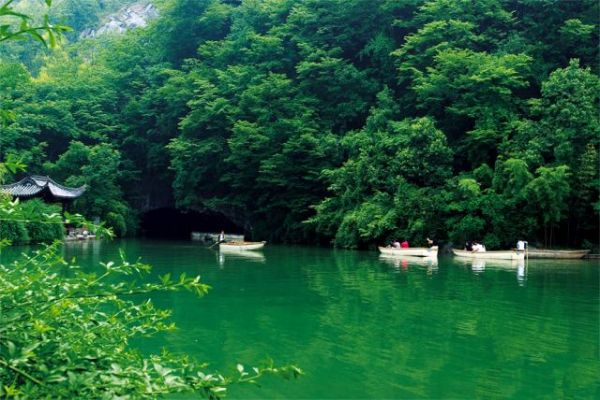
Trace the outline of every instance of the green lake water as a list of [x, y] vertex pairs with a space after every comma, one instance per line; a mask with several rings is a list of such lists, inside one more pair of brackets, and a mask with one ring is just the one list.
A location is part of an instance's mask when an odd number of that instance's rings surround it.
[[380, 258], [377, 253], [269, 245], [262, 251], [246, 254], [222, 254], [191, 242], [127, 240], [123, 241], [66, 244], [64, 255], [77, 257], [83, 266], [118, 258], [118, 248], [124, 249], [129, 259], [139, 258], [154, 266], [153, 274], [174, 273], [199, 274], [213, 289], [201, 299], [184, 292], [153, 295], [153, 300], [159, 307], [171, 308], [178, 330], [136, 344], [145, 352], [159, 352], [163, 346], [211, 363], [209, 369], [233, 374], [236, 364], [257, 365], [270, 357], [278, 365], [293, 363], [305, 370], [305, 376], [293, 382], [271, 377], [261, 381], [261, 386], [240, 386], [231, 388], [229, 398], [291, 399], [508, 398], [526, 399], [600, 398], [599, 309], [599, 264], [595, 261], [531, 261], [526, 265], [492, 262], [461, 262], [450, 257], [441, 257], [437, 263]]

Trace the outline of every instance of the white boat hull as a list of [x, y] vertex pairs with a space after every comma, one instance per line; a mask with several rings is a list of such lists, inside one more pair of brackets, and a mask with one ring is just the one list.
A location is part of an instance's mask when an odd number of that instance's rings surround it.
[[266, 243], [265, 241], [261, 242], [240, 242], [220, 243], [219, 246], [220, 251], [237, 251], [258, 250], [263, 248]]
[[437, 258], [438, 246], [434, 246], [427, 248], [422, 248], [418, 247], [412, 248], [403, 248], [381, 247], [380, 245], [379, 250], [383, 255], [390, 256], [403, 256], [422, 257], [426, 257]]
[[559, 259], [578, 259], [582, 258], [590, 252], [590, 250], [555, 250], [533, 249], [527, 249], [528, 257], [531, 258]]
[[525, 252], [523, 251], [512, 250], [496, 251], [475, 252], [471, 251], [464, 250], [452, 249], [454, 255], [465, 258], [474, 259], [502, 260], [523, 260], [525, 257]]

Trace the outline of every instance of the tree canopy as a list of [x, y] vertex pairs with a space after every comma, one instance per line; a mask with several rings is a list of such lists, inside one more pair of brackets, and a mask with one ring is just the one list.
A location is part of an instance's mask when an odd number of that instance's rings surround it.
[[[92, 183], [101, 198], [79, 201], [78, 211], [104, 219], [121, 235], [136, 233], [136, 203], [147, 188], [141, 183], [151, 176], [153, 185], [172, 192], [178, 208], [221, 212], [255, 238], [287, 242], [330, 243], [346, 247], [368, 247], [400, 236], [423, 245], [426, 236], [457, 242], [466, 238], [486, 240], [489, 248], [509, 245], [519, 238], [559, 245], [597, 244], [598, 196], [598, 83], [598, 5], [597, 1], [556, 2], [549, 8], [524, 0], [451, 1], [289, 0], [157, 0], [160, 16], [143, 29], [92, 40], [78, 40], [75, 34], [56, 52], [0, 57], [0, 107], [15, 118], [1, 129], [2, 155], [16, 154], [41, 173], [51, 173], [73, 184]], [[88, 2], [62, 2], [59, 10], [77, 31], [96, 23], [103, 11]]]

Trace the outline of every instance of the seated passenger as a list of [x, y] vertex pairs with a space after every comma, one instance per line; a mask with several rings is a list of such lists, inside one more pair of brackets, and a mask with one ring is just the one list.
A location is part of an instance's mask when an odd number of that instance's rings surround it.
[[472, 251], [475, 252], [484, 252], [486, 251], [485, 246], [477, 242], [474, 242], [473, 246], [472, 244]]
[[401, 243], [401, 246], [400, 244], [401, 248], [409, 248], [409, 242], [405, 240]]
[[392, 247], [395, 248], [400, 248], [401, 246], [399, 241], [397, 240], [396, 240], [392, 243]]

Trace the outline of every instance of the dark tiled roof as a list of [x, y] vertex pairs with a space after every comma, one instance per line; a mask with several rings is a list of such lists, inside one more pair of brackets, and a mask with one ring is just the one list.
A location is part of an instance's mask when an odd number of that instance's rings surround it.
[[85, 185], [78, 188], [70, 188], [57, 183], [47, 176], [31, 175], [15, 183], [4, 185], [0, 185], [0, 191], [7, 193], [15, 197], [26, 198], [36, 196], [45, 190], [49, 191], [52, 196], [59, 199], [75, 199], [82, 195], [86, 189]]

